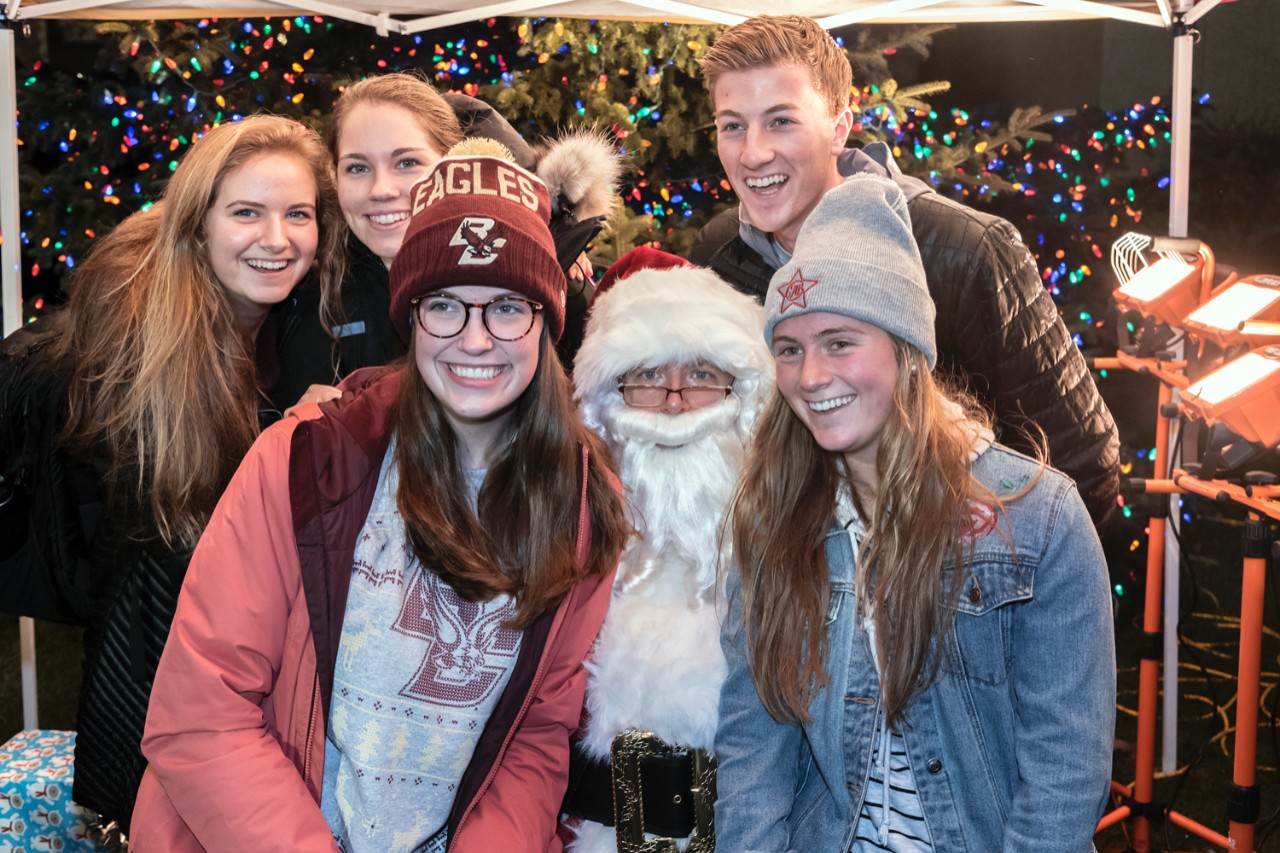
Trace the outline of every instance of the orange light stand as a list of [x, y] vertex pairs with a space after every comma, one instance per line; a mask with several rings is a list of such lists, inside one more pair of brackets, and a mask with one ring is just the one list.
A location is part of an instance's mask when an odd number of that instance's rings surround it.
[[[1165, 515], [1154, 512], [1149, 520], [1143, 625], [1143, 652], [1139, 666], [1138, 720], [1133, 797], [1134, 802], [1131, 845], [1136, 853], [1147, 853], [1150, 849], [1150, 821], [1148, 815], [1153, 797], [1156, 732], [1161, 656], [1161, 624], [1163, 608], [1163, 571], [1165, 536]], [[1168, 451], [1168, 420], [1162, 413], [1166, 404], [1172, 401], [1172, 391], [1168, 385], [1161, 382], [1158, 399], [1154, 475], [1157, 480], [1166, 478], [1170, 470]]]
[[1239, 680], [1233, 776], [1228, 798], [1229, 833], [1225, 836], [1180, 813], [1153, 804], [1156, 732], [1158, 715], [1161, 622], [1164, 592], [1163, 564], [1166, 522], [1164, 511], [1154, 513], [1148, 526], [1147, 576], [1143, 618], [1144, 652], [1140, 660], [1134, 782], [1130, 786], [1113, 782], [1111, 788], [1121, 803], [1100, 820], [1097, 832], [1122, 822], [1130, 828], [1127, 852], [1151, 853], [1151, 817], [1159, 817], [1195, 836], [1231, 853], [1252, 851], [1258, 809], [1255, 776], [1263, 598], [1267, 549], [1271, 547], [1261, 515], [1280, 520], [1280, 486], [1257, 483], [1245, 487], [1220, 481], [1200, 481], [1181, 469], [1170, 473], [1168, 420], [1163, 414], [1172, 397], [1172, 388], [1187, 388], [1188, 382], [1181, 372], [1186, 363], [1139, 358], [1121, 352], [1114, 358], [1090, 359], [1092, 369], [1127, 369], [1159, 379], [1154, 466], [1155, 479], [1140, 481], [1148, 494], [1196, 493], [1217, 501], [1234, 501], [1249, 511], [1243, 570]]
[[[1256, 738], [1258, 717], [1266, 562], [1272, 540], [1263, 515], [1280, 521], [1280, 487], [1256, 483], [1245, 487], [1217, 480], [1201, 480], [1177, 469], [1170, 480], [1147, 480], [1143, 484], [1148, 494], [1194, 493], [1216, 501], [1237, 503], [1249, 510], [1243, 541], [1242, 581], [1233, 774], [1227, 797], [1229, 825], [1226, 837], [1178, 812], [1166, 809], [1160, 813], [1166, 820], [1195, 836], [1233, 853], [1252, 851], [1260, 807], [1256, 778]], [[1151, 790], [1153, 760], [1144, 757], [1144, 735], [1151, 734], [1149, 757], [1154, 745], [1154, 700], [1144, 704], [1145, 692], [1155, 692], [1143, 679], [1140, 671], [1138, 759], [1130, 806], [1123, 806], [1103, 818], [1099, 830], [1128, 817], [1132, 822], [1131, 850], [1147, 853], [1150, 849], [1150, 797], [1138, 792]], [[1113, 789], [1124, 797], [1131, 789], [1113, 783]], [[1148, 596], [1146, 606], [1151, 607], [1152, 598]]]
[[1229, 837], [1233, 844], [1232, 849], [1252, 850], [1260, 807], [1259, 794], [1256, 784], [1256, 744], [1260, 686], [1261, 655], [1267, 552], [1270, 546], [1268, 527], [1251, 511], [1245, 524], [1238, 671], [1238, 688], [1232, 784], [1228, 794]]

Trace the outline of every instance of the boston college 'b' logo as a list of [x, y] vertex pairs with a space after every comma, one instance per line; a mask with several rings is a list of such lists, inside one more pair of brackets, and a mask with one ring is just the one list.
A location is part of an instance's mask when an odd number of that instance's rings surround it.
[[457, 265], [487, 265], [493, 263], [498, 257], [497, 250], [506, 244], [501, 225], [495, 225], [494, 219], [487, 217], [465, 217], [461, 222], [448, 245], [464, 247]]
[[521, 633], [503, 624], [514, 614], [514, 603], [466, 602], [434, 574], [424, 569], [416, 569], [391, 630], [426, 642], [420, 665], [412, 678], [398, 693], [404, 697], [435, 704], [475, 709], [491, 695], [518, 655]]

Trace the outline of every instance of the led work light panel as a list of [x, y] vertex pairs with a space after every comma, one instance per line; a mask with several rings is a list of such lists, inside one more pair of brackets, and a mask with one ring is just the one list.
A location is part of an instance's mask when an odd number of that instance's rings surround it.
[[1280, 314], [1280, 277], [1267, 275], [1247, 278], [1232, 285], [1186, 317], [1184, 324], [1187, 330], [1198, 337], [1211, 339], [1223, 346], [1246, 340], [1253, 344], [1266, 343], [1266, 337], [1250, 333], [1250, 327], [1244, 326], [1251, 321], [1276, 319]]
[[1197, 307], [1197, 287], [1200, 276], [1200, 267], [1178, 260], [1162, 258], [1138, 272], [1115, 293], [1116, 303], [1123, 308], [1136, 310], [1147, 316], [1152, 316], [1171, 325], [1179, 325], [1184, 317]]
[[1245, 439], [1270, 447], [1280, 444], [1280, 346], [1271, 346], [1242, 356], [1193, 384], [1183, 392], [1181, 403], [1188, 412], [1211, 423], [1221, 422]]

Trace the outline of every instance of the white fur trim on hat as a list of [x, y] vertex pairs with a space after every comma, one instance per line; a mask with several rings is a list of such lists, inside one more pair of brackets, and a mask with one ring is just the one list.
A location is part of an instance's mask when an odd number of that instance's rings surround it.
[[577, 354], [574, 369], [575, 394], [588, 427], [600, 429], [600, 412], [623, 403], [617, 384], [622, 375], [635, 368], [705, 360], [735, 376], [733, 394], [742, 400], [742, 430], [749, 431], [773, 381], [774, 364], [762, 339], [765, 312], [753, 298], [737, 292], [708, 268], [680, 267], [668, 269], [642, 269], [627, 276], [599, 295], [592, 304], [583, 343]]

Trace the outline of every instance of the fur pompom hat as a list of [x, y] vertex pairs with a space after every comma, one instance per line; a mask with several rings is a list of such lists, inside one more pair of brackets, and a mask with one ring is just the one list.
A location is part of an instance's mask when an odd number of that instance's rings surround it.
[[583, 129], [569, 132], [538, 147], [536, 173], [547, 187], [551, 207], [550, 228], [559, 262], [566, 271], [604, 227], [620, 205], [617, 186], [627, 161], [615, 143], [605, 134], [596, 130]]
[[[575, 395], [587, 426], [600, 430], [602, 413], [625, 404], [617, 386], [622, 375], [635, 368], [705, 360], [735, 377], [732, 393], [741, 403], [739, 429], [748, 434], [774, 380], [774, 364], [762, 337], [764, 310], [754, 299], [736, 291], [711, 270], [686, 264], [681, 258], [643, 248], [624, 255], [609, 270], [629, 270], [625, 276], [604, 274], [613, 283], [593, 301], [584, 340], [574, 366]], [[636, 264], [637, 252], [646, 264]]]

